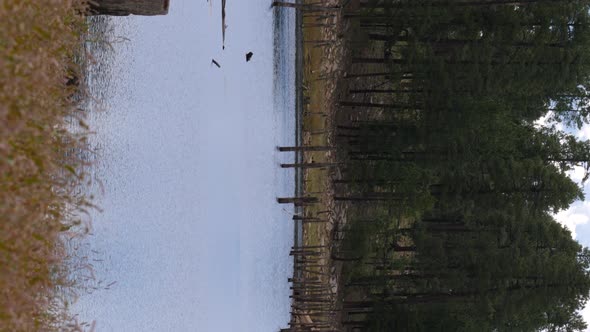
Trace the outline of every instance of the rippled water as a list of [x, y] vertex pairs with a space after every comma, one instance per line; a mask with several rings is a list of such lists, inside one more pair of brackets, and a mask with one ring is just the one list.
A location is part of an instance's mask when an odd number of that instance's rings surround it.
[[[95, 20], [93, 29], [104, 30], [109, 44], [93, 41], [89, 45], [97, 62], [88, 71], [89, 91], [97, 99], [89, 102], [90, 124], [96, 132], [91, 141], [99, 159], [91, 170], [103, 183], [91, 190], [102, 192], [97, 202], [104, 212], [93, 214], [93, 231], [85, 246], [93, 262], [97, 280], [103, 285], [116, 281], [111, 287], [81, 297], [75, 307], [83, 320], [96, 320], [97, 331], [274, 331], [288, 322], [290, 305], [287, 279], [292, 272], [292, 260], [287, 256], [293, 240], [292, 208], [276, 205], [276, 197], [293, 195], [293, 173], [279, 168], [278, 164], [292, 159], [292, 155], [276, 153], [276, 145], [292, 145], [294, 140], [294, 13], [288, 9], [272, 11], [267, 0], [227, 1], [226, 49], [221, 50], [220, 1], [172, 1], [169, 15], [161, 17], [126, 17]], [[245, 53], [254, 52], [253, 61], [245, 62]], [[211, 65], [213, 57], [221, 64], [221, 68]]]

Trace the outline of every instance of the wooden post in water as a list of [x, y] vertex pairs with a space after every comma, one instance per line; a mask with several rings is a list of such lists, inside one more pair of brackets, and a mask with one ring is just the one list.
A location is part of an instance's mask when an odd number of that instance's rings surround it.
[[166, 15], [168, 12], [169, 4], [169, 0], [90, 0], [89, 15], [109, 15], [116, 16], [139, 15], [147, 16], [158, 15]]

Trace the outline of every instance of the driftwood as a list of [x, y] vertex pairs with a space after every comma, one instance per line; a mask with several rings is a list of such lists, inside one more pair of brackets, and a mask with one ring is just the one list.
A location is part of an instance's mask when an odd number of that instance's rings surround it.
[[139, 15], [147, 16], [158, 15], [166, 15], [168, 12], [169, 4], [169, 0], [89, 0], [89, 15], [109, 15], [116, 16]]

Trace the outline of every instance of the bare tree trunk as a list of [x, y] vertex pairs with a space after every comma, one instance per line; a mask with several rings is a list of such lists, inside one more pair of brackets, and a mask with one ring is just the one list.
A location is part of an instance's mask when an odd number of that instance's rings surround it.
[[310, 203], [315, 203], [319, 200], [315, 197], [289, 197], [287, 198], [277, 198], [278, 203], [282, 204], [295, 203], [293, 204]]
[[340, 165], [337, 163], [288, 163], [286, 164], [281, 164], [282, 169], [283, 168], [299, 168], [304, 169], [315, 168], [334, 167]]
[[301, 151], [329, 151], [334, 149], [333, 147], [327, 146], [293, 146], [291, 147], [278, 147], [278, 150], [282, 152]]

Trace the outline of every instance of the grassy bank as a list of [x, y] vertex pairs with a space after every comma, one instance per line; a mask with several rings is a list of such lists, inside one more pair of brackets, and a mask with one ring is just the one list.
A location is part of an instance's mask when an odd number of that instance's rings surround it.
[[296, 277], [293, 284], [294, 294], [291, 328], [295, 331], [313, 327], [318, 329], [331, 330], [337, 328], [336, 305], [337, 283], [335, 267], [331, 258], [333, 230], [340, 220], [341, 212], [334, 204], [331, 180], [337, 171], [333, 165], [335, 157], [330, 147], [332, 143], [334, 104], [337, 78], [340, 74], [341, 46], [336, 36], [339, 29], [340, 11], [324, 11], [327, 7], [339, 5], [339, 1], [327, 1], [320, 8], [312, 1], [303, 1], [303, 5], [312, 5], [313, 7], [300, 10], [302, 47], [300, 51], [302, 58], [302, 106], [302, 122], [301, 131], [303, 148], [312, 148], [302, 152], [300, 169], [303, 181], [301, 196], [317, 198], [317, 203], [303, 205], [300, 216], [303, 220], [303, 233], [301, 247], [294, 249]]
[[65, 311], [67, 301], [64, 297], [76, 282], [70, 279], [67, 263], [68, 254], [64, 247], [65, 237], [78, 235], [70, 228], [80, 222], [78, 217], [89, 204], [87, 198], [75, 192], [77, 185], [85, 180], [78, 170], [82, 162], [80, 154], [84, 145], [84, 134], [73, 134], [67, 130], [67, 122], [77, 121], [85, 127], [70, 98], [76, 89], [77, 68], [73, 61], [76, 52], [80, 47], [80, 39], [85, 27], [84, 18], [81, 14], [82, 0], [14, 0], [0, 2], [0, 331], [51, 331], [75, 329]]

